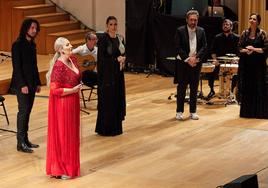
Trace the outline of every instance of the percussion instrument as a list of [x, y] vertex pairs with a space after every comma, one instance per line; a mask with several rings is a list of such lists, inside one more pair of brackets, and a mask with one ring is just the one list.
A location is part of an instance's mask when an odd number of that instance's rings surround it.
[[[237, 101], [235, 99], [235, 98], [232, 92], [231, 91], [231, 83], [233, 76], [233, 75], [237, 74], [238, 70], [238, 63], [239, 57], [236, 56], [236, 54], [226, 54], [226, 56], [221, 56], [217, 57], [217, 61], [218, 60], [220, 64], [219, 77], [219, 98], [221, 98], [225, 100], [224, 105], [225, 103], [225, 107], [228, 104], [232, 104]], [[212, 62], [215, 60], [211, 59], [208, 59], [208, 62]]]
[[164, 58], [167, 60], [176, 60], [176, 57], [168, 57]]
[[231, 76], [232, 75], [228, 74], [224, 76], [222, 75], [219, 76], [219, 86], [220, 84], [219, 90], [219, 94], [225, 98], [229, 95], [230, 91], [231, 83]]
[[220, 67], [219, 81], [220, 83], [220, 94], [226, 98], [231, 92], [230, 93], [231, 82], [233, 75], [237, 73], [238, 71], [238, 64], [231, 64], [225, 63], [227, 64], [221, 64]]
[[239, 59], [239, 57], [235, 56], [220, 56], [216, 58], [219, 60], [227, 62], [236, 61], [240, 60]]
[[201, 73], [210, 73], [214, 71], [215, 67], [216, 66], [210, 63], [202, 63]]
[[225, 63], [227, 64], [221, 64], [220, 67], [220, 73], [226, 73], [227, 72], [231, 74], [236, 74], [238, 70], [238, 64], [229, 64]]

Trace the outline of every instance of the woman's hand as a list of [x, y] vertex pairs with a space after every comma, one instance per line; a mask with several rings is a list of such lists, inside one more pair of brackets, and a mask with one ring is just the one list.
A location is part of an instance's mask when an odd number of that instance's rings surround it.
[[25, 86], [21, 88], [21, 93], [26, 94], [30, 93], [29, 92], [29, 90], [27, 86]]
[[126, 58], [125, 56], [118, 56], [117, 59], [118, 63], [119, 61], [120, 66], [120, 70], [123, 70], [125, 66], [125, 62]]
[[239, 51], [242, 53], [247, 53], [249, 55], [254, 51], [252, 51], [246, 48], [244, 48]]
[[125, 63], [125, 61], [126, 57], [124, 56], [118, 56], [117, 59], [118, 62], [121, 63]]
[[82, 88], [82, 84], [79, 84], [75, 86], [71, 89], [73, 89], [73, 93], [75, 93], [79, 92]]

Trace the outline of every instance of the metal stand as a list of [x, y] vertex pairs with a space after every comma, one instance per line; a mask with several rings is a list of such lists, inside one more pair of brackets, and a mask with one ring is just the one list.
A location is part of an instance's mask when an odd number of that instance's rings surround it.
[[85, 113], [89, 115], [91, 113], [87, 111], [80, 108], [80, 111]]
[[172, 93], [168, 96], [168, 100], [171, 100], [173, 95], [176, 99], [177, 97], [177, 93], [175, 92], [176, 93]]
[[18, 132], [15, 131], [1, 128], [0, 129], [2, 131], [14, 133], [16, 134]]
[[[224, 72], [223, 73], [223, 85], [224, 83], [223, 89], [224, 87], [223, 92], [223, 97], [225, 100], [224, 105], [226, 106], [232, 104], [237, 104], [237, 102], [234, 95], [231, 91], [230, 87], [230, 83], [232, 74], [230, 72], [226, 71]], [[228, 92], [226, 92], [227, 90], [228, 88]]]
[[[185, 97], [184, 103], [185, 102], [189, 102], [190, 100], [190, 90], [188, 85], [187, 87]], [[168, 96], [168, 100], [171, 100], [173, 95], [176, 99], [177, 97], [177, 92], [174, 93], [172, 93]]]
[[[231, 90], [231, 82], [233, 74], [231, 69], [235, 67], [230, 66], [232, 65], [233, 64], [227, 64], [227, 62], [230, 62], [231, 58], [228, 57], [221, 60], [225, 63], [221, 65], [220, 66], [220, 72], [219, 76], [220, 76], [219, 82], [220, 80], [220, 85], [223, 85], [220, 88], [219, 98], [223, 98], [225, 100], [223, 104], [226, 106], [232, 104], [237, 104], [237, 102], [234, 95]], [[222, 71], [221, 72], [221, 67], [224, 70]], [[228, 66], [226, 65], [230, 65]]]
[[204, 75], [206, 74], [201, 72], [200, 74], [200, 78], [199, 82], [200, 86], [200, 91], [198, 91], [199, 93], [197, 95], [197, 99], [201, 99], [198, 101], [197, 102], [204, 104], [208, 102], [206, 101], [204, 96], [203, 93], [203, 83], [202, 83]]
[[150, 65], [150, 67], [149, 71], [146, 76], [146, 78], [147, 78], [153, 74], [153, 73], [157, 71], [155, 71], [156, 69], [156, 63], [153, 64], [155, 65]]
[[154, 64], [149, 65], [149, 71], [146, 76], [146, 78], [147, 78], [154, 73], [155, 73], [159, 72], [157, 70], [157, 53], [154, 49], [153, 56], [154, 60]]
[[200, 85], [200, 90], [198, 96], [197, 94], [197, 98], [204, 99], [203, 90], [202, 84], [203, 85], [202, 83], [204, 75], [203, 73], [200, 73], [200, 81], [199, 79]]

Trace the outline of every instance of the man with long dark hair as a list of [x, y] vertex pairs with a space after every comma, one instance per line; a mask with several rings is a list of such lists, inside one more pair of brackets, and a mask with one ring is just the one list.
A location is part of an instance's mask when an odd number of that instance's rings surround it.
[[36, 45], [34, 42], [34, 40], [40, 30], [40, 27], [38, 21], [31, 19], [25, 19], [22, 23], [19, 36], [16, 41], [12, 45], [12, 59], [13, 71], [11, 85], [11, 89], [16, 93], [17, 97], [18, 104], [17, 123], [17, 150], [23, 152], [27, 153], [31, 153], [34, 151], [30, 148], [36, 148], [40, 146], [36, 144], [33, 144], [29, 141], [28, 136], [29, 121], [30, 115], [34, 101], [35, 95], [36, 92], [40, 92], [40, 86], [41, 84], [39, 76], [37, 64], [36, 49]]

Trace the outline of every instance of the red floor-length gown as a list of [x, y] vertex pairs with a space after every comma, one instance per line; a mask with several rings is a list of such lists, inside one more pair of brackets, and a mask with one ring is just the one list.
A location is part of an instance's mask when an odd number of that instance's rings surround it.
[[[56, 176], [66, 175], [72, 177], [80, 176], [80, 153], [79, 155], [80, 139], [79, 131], [80, 123], [80, 110], [79, 93], [75, 93], [65, 96], [61, 96], [63, 92], [63, 88], [72, 88], [80, 83], [81, 76], [80, 73], [76, 73], [60, 61], [58, 59], [55, 64], [51, 74], [51, 79], [49, 100], [48, 121], [48, 129], [47, 154], [46, 169], [47, 175]], [[72, 58], [71, 59], [78, 70], [76, 59]]]

